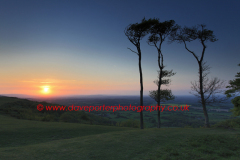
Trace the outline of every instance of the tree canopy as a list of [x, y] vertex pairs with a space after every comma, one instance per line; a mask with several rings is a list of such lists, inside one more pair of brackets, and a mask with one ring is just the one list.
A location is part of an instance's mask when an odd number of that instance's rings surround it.
[[[158, 90], [155, 90], [149, 91], [149, 96], [155, 100], [157, 102], [158, 102], [158, 98], [159, 98], [161, 102], [165, 102], [169, 100], [173, 100], [175, 98], [172, 93], [170, 89], [160, 89], [160, 95], [158, 94]], [[162, 74], [162, 78], [168, 77], [170, 77], [176, 74], [176, 73], [173, 72], [173, 70], [167, 71], [169, 70], [163, 70]], [[168, 86], [170, 84], [171, 80], [169, 79], [162, 79], [161, 84], [162, 85], [164, 85]], [[158, 79], [153, 82], [158, 86], [159, 85], [159, 81]], [[160, 74], [158, 70], [158, 75]]]
[[[234, 93], [239, 93], [240, 91], [240, 73], [239, 71], [235, 77], [239, 77], [233, 80], [230, 80], [229, 83], [230, 85], [225, 88], [231, 88], [229, 90], [225, 91], [225, 95], [226, 93], [227, 97], [231, 97]], [[237, 65], [240, 66], [240, 64]]]
[[235, 116], [240, 116], [240, 96], [236, 97], [230, 101], [234, 104], [234, 108], [230, 111], [234, 113], [232, 114]]

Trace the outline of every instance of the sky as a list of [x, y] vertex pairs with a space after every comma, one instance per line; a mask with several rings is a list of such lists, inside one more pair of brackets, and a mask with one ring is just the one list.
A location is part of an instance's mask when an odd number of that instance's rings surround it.
[[[130, 24], [139, 22], [144, 18], [159, 18], [161, 22], [168, 20], [173, 20], [180, 25], [189, 27], [200, 24], [205, 24], [207, 29], [212, 30], [218, 41], [205, 43], [207, 46], [204, 59], [211, 67], [209, 78], [217, 77], [227, 82], [233, 80], [239, 71], [240, 55], [240, 47], [239, 43], [240, 29], [239, 15], [240, 1], [236, 0], [181, 0], [170, 0], [166, 1], [152, 0], [39, 0], [0, 0], [0, 89], [0, 94], [21, 94], [39, 96], [88, 95], [104, 94], [109, 95], [140, 95], [140, 80], [138, 64], [138, 56], [127, 48], [137, 51], [136, 47], [129, 41], [124, 33], [125, 28]], [[163, 42], [162, 51], [164, 58], [164, 64], [167, 70], [172, 70], [177, 73], [171, 79], [171, 85], [166, 88], [173, 90], [173, 95], [188, 95], [191, 90], [191, 82], [198, 80], [198, 65], [196, 59], [185, 49], [183, 44]], [[141, 40], [144, 95], [148, 95], [150, 90], [156, 90], [157, 86], [153, 82], [157, 77], [157, 50], [152, 46], [147, 45], [147, 36]], [[200, 42], [196, 41], [187, 44], [190, 49], [200, 56], [202, 48]]]

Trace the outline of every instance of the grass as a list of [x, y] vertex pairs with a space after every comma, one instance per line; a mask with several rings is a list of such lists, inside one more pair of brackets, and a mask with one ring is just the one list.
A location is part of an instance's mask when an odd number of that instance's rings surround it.
[[0, 147], [15, 147], [33, 144], [52, 141], [62, 139], [66, 139], [83, 136], [95, 134], [99, 134], [116, 131], [120, 131], [129, 130], [130, 128], [115, 127], [111, 127], [99, 125], [87, 125], [83, 124], [67, 123], [49, 122], [33, 121], [16, 119], [2, 115], [0, 115], [0, 127], [1, 125], [0, 134], [1, 139], [0, 142]]
[[100, 159], [107, 160], [129, 159], [136, 160], [140, 159], [145, 160], [164, 159], [162, 160], [181, 159], [185, 160], [189, 159], [196, 160], [203, 160], [207, 159], [211, 160], [226, 159], [239, 159], [240, 153], [240, 128], [233, 129], [215, 128], [206, 129], [202, 128], [163, 128], [159, 129], [155, 128], [141, 130], [139, 129], [119, 127], [109, 126], [91, 125], [71, 123], [55, 122], [47, 122], [23, 120], [13, 118], [0, 115], [0, 160], [22, 160], [44, 160], [48, 159], [57, 160], [79, 159], [90, 160]]

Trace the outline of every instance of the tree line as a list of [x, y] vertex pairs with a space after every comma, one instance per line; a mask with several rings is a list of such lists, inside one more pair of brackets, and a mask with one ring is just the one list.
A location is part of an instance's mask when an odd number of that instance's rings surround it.
[[[161, 102], [164, 102], [175, 98], [170, 89], [162, 89], [163, 84], [169, 86], [171, 79], [165, 79], [166, 77], [170, 77], [176, 74], [171, 70], [165, 70], [164, 58], [162, 50], [162, 46], [163, 42], [167, 41], [171, 43], [175, 42], [183, 44], [185, 48], [196, 60], [198, 64], [198, 72], [199, 80], [197, 81], [191, 82], [192, 86], [191, 87], [192, 92], [189, 92], [199, 98], [199, 102], [202, 106], [205, 119], [205, 127], [209, 128], [210, 127], [208, 115], [206, 105], [210, 105], [217, 102], [220, 103], [225, 102], [235, 92], [239, 92], [240, 88], [239, 82], [239, 78], [237, 80], [229, 82], [231, 86], [227, 86], [230, 90], [225, 91], [226, 97], [219, 96], [220, 93], [224, 93], [225, 84], [224, 81], [216, 77], [211, 79], [208, 78], [210, 67], [204, 60], [204, 57], [207, 46], [206, 45], [207, 42], [216, 42], [217, 40], [212, 30], [206, 29], [206, 25], [202, 24], [191, 27], [181, 27], [180, 25], [176, 24], [174, 20], [160, 22], [160, 20], [156, 18], [145, 20], [147, 19], [143, 18], [140, 23], [136, 23], [130, 24], [126, 27], [124, 32], [130, 42], [136, 47], [136, 52], [130, 48], [127, 49], [138, 55], [138, 62], [140, 77], [140, 105], [143, 106], [143, 78], [141, 62], [142, 56], [140, 41], [146, 36], [148, 36], [147, 43], [151, 46], [155, 47], [157, 52], [158, 66], [159, 69], [158, 74], [158, 79], [153, 82], [157, 85], [157, 89], [149, 92], [149, 96], [155, 100], [160, 107]], [[191, 42], [197, 40], [202, 44], [202, 50], [199, 57], [195, 51], [188, 49], [187, 42]], [[232, 100], [232, 103], [238, 103], [234, 109], [235, 115], [240, 115], [240, 104], [239, 99]], [[143, 129], [143, 114], [141, 110], [140, 115], [140, 128]], [[157, 118], [158, 122], [157, 128], [161, 127], [160, 115], [160, 111], [158, 108], [158, 116]], [[240, 73], [238, 73], [238, 77], [240, 78]]]

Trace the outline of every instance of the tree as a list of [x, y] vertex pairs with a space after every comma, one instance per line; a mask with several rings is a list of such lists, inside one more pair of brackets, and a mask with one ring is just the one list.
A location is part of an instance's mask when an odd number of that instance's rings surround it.
[[[171, 90], [167, 89], [160, 89], [160, 95], [158, 90], [155, 90], [149, 91], [149, 96], [155, 100], [158, 104], [158, 106], [160, 106], [160, 102], [165, 102], [169, 100], [173, 100], [175, 98], [172, 93]], [[162, 72], [161, 83], [159, 80], [160, 75], [160, 71], [158, 71], [158, 79], [153, 82], [158, 86], [164, 85], [168, 86], [170, 84], [171, 80], [169, 79], [163, 79], [166, 77], [170, 77], [176, 74], [177, 73], [174, 73], [171, 69], [170, 71], [166, 70], [162, 70]], [[160, 117], [160, 111], [158, 107], [158, 126], [156, 127], [160, 128], [161, 124]], [[161, 84], [158, 83], [160, 82]]]
[[[171, 95], [169, 90], [161, 90], [161, 85], [165, 83], [162, 83], [162, 79], [164, 76], [164, 74], [168, 75], [175, 75], [170, 71], [171, 72], [165, 71], [163, 71], [164, 67], [163, 62], [162, 45], [162, 44], [169, 35], [173, 32], [177, 30], [177, 27], [173, 24], [175, 24], [175, 21], [173, 20], [162, 22], [159, 21], [159, 19], [149, 19], [149, 23], [151, 24], [150, 33], [151, 34], [148, 39], [148, 44], [155, 47], [157, 49], [158, 55], [158, 66], [160, 70], [159, 72], [158, 81], [161, 83], [157, 83], [158, 87], [157, 94], [156, 91], [150, 91], [150, 96], [156, 97], [158, 106], [160, 106], [161, 100], [162, 100], [170, 96]], [[160, 111], [158, 108], [158, 126], [156, 127], [160, 128]]]
[[[137, 48], [137, 52], [132, 50], [133, 49], [127, 48], [129, 49], [133, 52], [137, 54], [139, 58], [139, 64], [140, 82], [140, 106], [143, 106], [143, 80], [142, 76], [141, 59], [141, 55], [140, 40], [147, 35], [150, 24], [144, 18], [141, 23], [137, 23], [128, 25], [125, 30], [125, 34], [131, 43]], [[143, 128], [143, 114], [141, 109], [140, 114], [140, 126], [142, 130]]]
[[208, 77], [209, 72], [210, 74], [210, 69], [209, 65], [205, 64], [207, 63], [205, 61], [202, 65], [202, 76], [203, 90], [202, 88], [204, 95], [204, 102], [202, 102], [201, 95], [200, 85], [199, 81], [197, 81], [191, 82], [192, 86], [191, 85], [191, 90], [194, 92], [189, 92], [199, 98], [199, 100], [198, 102], [202, 104], [204, 103], [213, 106], [214, 103], [222, 103], [229, 99], [227, 97], [223, 97], [222, 95], [224, 92], [225, 85], [225, 81], [223, 80], [218, 79], [220, 78], [215, 77], [210, 80]]
[[230, 101], [234, 104], [234, 108], [230, 111], [234, 113], [232, 114], [235, 116], [240, 116], [240, 96], [238, 96], [236, 97]]
[[[210, 127], [209, 122], [209, 118], [207, 113], [205, 95], [204, 97], [205, 92], [204, 94], [203, 72], [203, 62], [205, 51], [207, 46], [204, 44], [208, 41], [213, 42], [217, 41], [217, 40], [213, 34], [213, 31], [211, 30], [205, 29], [206, 26], [202, 24], [197, 26], [191, 27], [187, 27], [181, 28], [179, 25], [178, 30], [178, 31], [171, 34], [171, 39], [172, 41], [176, 41], [185, 45], [185, 49], [192, 54], [197, 61], [198, 62], [199, 70], [199, 80], [197, 85], [199, 85], [199, 90], [198, 94], [200, 94], [201, 101], [205, 118], [205, 127]], [[202, 47], [202, 52], [200, 58], [194, 52], [188, 48], [186, 42], [190, 42], [195, 40], [199, 40], [203, 48]]]
[[[235, 93], [239, 94], [240, 92], [240, 78], [235, 78], [237, 79], [231, 80], [229, 82], [230, 86], [225, 87], [227, 88], [231, 88], [229, 90], [225, 91], [225, 95], [226, 93], [227, 97], [231, 97], [235, 95]], [[230, 101], [234, 104], [234, 108], [230, 111], [232, 111], [234, 116], [240, 116], [240, 96], [238, 96], [236, 97]], [[240, 73], [239, 71], [235, 77], [240, 77]], [[240, 66], [240, 64], [237, 65]]]
[[[149, 96], [154, 99], [157, 103], [160, 102], [166, 102], [166, 101], [175, 99], [175, 98], [170, 89], [161, 89], [159, 94], [158, 90], [155, 90], [149, 91]], [[160, 85], [164, 85], [168, 86], [170, 84], [171, 80], [169, 79], [162, 79], [165, 77], [170, 77], [176, 74], [177, 73], [173, 73], [171, 69], [171, 71], [163, 70], [162, 73], [162, 78], [161, 82], [162, 84]], [[160, 128], [161, 124], [160, 117], [160, 111], [158, 108], [158, 126], [156, 127]], [[153, 82], [158, 86], [159, 86], [159, 82], [160, 70], [158, 73], [158, 79]]]
[[[229, 90], [225, 91], [225, 95], [226, 93], [227, 97], [230, 97], [235, 94], [234, 93], [238, 92], [236, 93], [240, 93], [240, 72], [239, 71], [235, 77], [239, 77], [239, 78], [234, 79], [236, 80], [230, 80], [229, 82], [230, 86], [225, 87], [227, 88], [231, 88]], [[240, 66], [240, 64], [237, 65]]]

